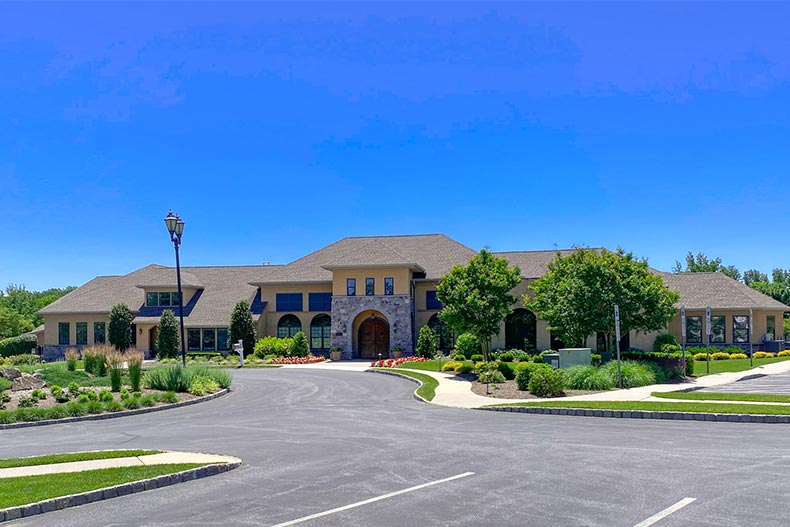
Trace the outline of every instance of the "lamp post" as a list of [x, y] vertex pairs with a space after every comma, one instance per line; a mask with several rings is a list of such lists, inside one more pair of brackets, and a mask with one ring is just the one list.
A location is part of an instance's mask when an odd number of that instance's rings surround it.
[[185, 223], [178, 215], [174, 215], [171, 209], [164, 220], [174, 246], [176, 259], [177, 282], [180, 326], [180, 339], [181, 347], [182, 365], [186, 366], [185, 337], [183, 311], [183, 299], [181, 283], [179, 250]]

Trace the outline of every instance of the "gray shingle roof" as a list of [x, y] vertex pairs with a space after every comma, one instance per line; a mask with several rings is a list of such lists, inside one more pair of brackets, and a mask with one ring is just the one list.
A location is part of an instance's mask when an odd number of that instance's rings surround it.
[[316, 282], [330, 282], [333, 274], [324, 267], [343, 262], [359, 262], [352, 265], [379, 265], [394, 264], [401, 265], [416, 264], [424, 269], [428, 279], [438, 279], [451, 269], [453, 265], [466, 263], [475, 253], [472, 249], [442, 234], [423, 235], [354, 237], [347, 237], [272, 271], [266, 278], [256, 281], [266, 283]]
[[[225, 325], [229, 323], [231, 311], [238, 300], [244, 299], [252, 301], [258, 288], [249, 283], [262, 277], [278, 266], [259, 266], [182, 267], [182, 276], [187, 273], [203, 285], [200, 298], [185, 321], [187, 327]], [[39, 312], [43, 315], [66, 313], [108, 313], [115, 304], [126, 303], [135, 315], [145, 302], [145, 292], [137, 286], [162, 275], [162, 271], [175, 272], [172, 268], [152, 264], [148, 266], [123, 276], [108, 276], [96, 278], [47, 306]], [[136, 319], [137, 323], [158, 321], [158, 317]]]
[[[161, 267], [155, 272], [147, 273], [146, 276], [141, 277], [141, 283], [136, 285], [140, 288], [168, 288], [177, 286], [177, 276], [175, 268]], [[191, 272], [185, 268], [181, 268], [181, 277], [182, 287], [189, 287], [200, 288], [205, 285]]]
[[[533, 279], [543, 276], [547, 271], [547, 265], [556, 259], [558, 253], [564, 257], [569, 255], [576, 251], [576, 249], [563, 249], [561, 250], [527, 251], [499, 252], [493, 252], [495, 256], [507, 259], [512, 266], [519, 267], [522, 278]], [[603, 250], [599, 248], [591, 249], [597, 252]]]
[[718, 309], [769, 309], [790, 311], [789, 307], [754, 289], [719, 272], [679, 273], [664, 273], [660, 273], [668, 287], [681, 293], [678, 307], [684, 304], [687, 309], [703, 309], [708, 306]]

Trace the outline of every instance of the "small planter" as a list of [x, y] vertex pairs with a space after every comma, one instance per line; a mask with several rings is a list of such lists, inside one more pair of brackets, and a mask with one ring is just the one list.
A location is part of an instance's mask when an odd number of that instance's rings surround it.
[[392, 352], [392, 358], [397, 359], [401, 358], [402, 354], [402, 349], [400, 348], [393, 348], [391, 354]]
[[331, 361], [340, 361], [342, 358], [342, 349], [338, 348], [333, 348], [335, 349], [330, 350], [330, 357]]

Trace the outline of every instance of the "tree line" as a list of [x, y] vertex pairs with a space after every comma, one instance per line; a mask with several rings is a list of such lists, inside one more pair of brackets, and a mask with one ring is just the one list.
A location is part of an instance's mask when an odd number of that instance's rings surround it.
[[75, 289], [75, 285], [63, 288], [52, 288], [41, 291], [28, 291], [25, 286], [11, 284], [4, 291], [0, 289], [0, 340], [6, 338], [13, 337], [32, 330], [37, 326], [43, 323], [43, 318], [36, 312]]

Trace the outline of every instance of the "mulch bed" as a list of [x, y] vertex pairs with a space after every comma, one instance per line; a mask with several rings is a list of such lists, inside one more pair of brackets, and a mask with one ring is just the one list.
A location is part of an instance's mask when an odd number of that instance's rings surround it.
[[[472, 390], [475, 394], [498, 399], [541, 399], [527, 391], [518, 390], [516, 383], [512, 379], [500, 384], [491, 384], [489, 387], [489, 394], [486, 394], [486, 385], [478, 382], [472, 380]], [[573, 396], [584, 395], [594, 393], [600, 393], [595, 391], [570, 390], [566, 390], [565, 396]]]

